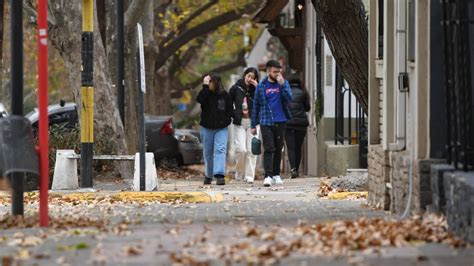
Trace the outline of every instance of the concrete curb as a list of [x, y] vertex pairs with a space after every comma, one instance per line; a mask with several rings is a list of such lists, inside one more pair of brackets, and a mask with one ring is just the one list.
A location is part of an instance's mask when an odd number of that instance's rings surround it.
[[[154, 192], [110, 191], [89, 192], [61, 191], [50, 191], [49, 198], [60, 197], [64, 199], [71, 199], [89, 201], [100, 200], [106, 198], [110, 198], [119, 202], [172, 202], [179, 201], [185, 203], [205, 203], [220, 202], [224, 199], [222, 193], [214, 192], [168, 192], [166, 191]], [[0, 193], [0, 202], [10, 197], [8, 193]], [[30, 196], [33, 193], [39, 196], [38, 192], [29, 192]]]

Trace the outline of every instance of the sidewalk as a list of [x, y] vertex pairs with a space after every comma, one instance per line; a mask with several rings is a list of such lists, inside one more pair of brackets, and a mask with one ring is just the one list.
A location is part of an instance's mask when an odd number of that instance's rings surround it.
[[[252, 185], [232, 180], [228, 185], [221, 187], [215, 185], [204, 187], [200, 180], [161, 180], [159, 193], [166, 191], [181, 192], [195, 192], [202, 191], [223, 195], [222, 201], [207, 203], [189, 203], [181, 201], [165, 203], [151, 201], [146, 203], [98, 202], [77, 205], [67, 204], [50, 204], [51, 216], [71, 214], [75, 217], [86, 217], [107, 221], [107, 229], [81, 228], [67, 230], [49, 229], [11, 229], [3, 230], [0, 236], [0, 258], [24, 258], [21, 265], [171, 265], [183, 259], [182, 265], [226, 265], [225, 261], [216, 258], [225, 246], [244, 247], [256, 244], [259, 249], [269, 244], [265, 241], [255, 240], [249, 233], [249, 228], [264, 232], [277, 228], [291, 233], [301, 221], [311, 225], [329, 221], [350, 220], [366, 217], [391, 217], [385, 212], [372, 210], [364, 206], [365, 200], [331, 200], [318, 198], [317, 193], [319, 182], [318, 178], [303, 178], [292, 180], [285, 180], [284, 186], [265, 188], [259, 183]], [[432, 245], [421, 244], [400, 248], [389, 248], [376, 252], [356, 252], [351, 255], [337, 258], [329, 256], [305, 255], [295, 251], [288, 256], [274, 261], [275, 265], [355, 265], [419, 265], [446, 265], [447, 261], [454, 265], [473, 265], [474, 253], [472, 249], [452, 249], [447, 246], [438, 244]], [[36, 237], [40, 241], [24, 246], [16, 243], [29, 237]], [[37, 212], [37, 204], [25, 205], [27, 216]], [[10, 205], [0, 206], [0, 215], [9, 212]], [[203, 264], [194, 264], [196, 259], [203, 260]]]

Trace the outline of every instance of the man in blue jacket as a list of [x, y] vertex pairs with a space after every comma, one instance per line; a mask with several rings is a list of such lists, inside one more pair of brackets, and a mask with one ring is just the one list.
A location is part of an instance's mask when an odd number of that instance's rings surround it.
[[266, 65], [267, 77], [259, 83], [255, 92], [252, 115], [251, 116], [251, 130], [253, 135], [257, 135], [256, 125], [260, 124], [261, 133], [264, 150], [264, 167], [265, 173], [264, 186], [268, 187], [274, 184], [280, 185], [283, 184], [280, 174], [281, 153], [284, 143], [286, 126], [286, 122], [291, 119], [291, 112], [288, 106], [292, 99], [292, 92], [290, 87], [288, 81], [283, 78], [282, 73], [282, 67], [278, 61], [269, 60]]

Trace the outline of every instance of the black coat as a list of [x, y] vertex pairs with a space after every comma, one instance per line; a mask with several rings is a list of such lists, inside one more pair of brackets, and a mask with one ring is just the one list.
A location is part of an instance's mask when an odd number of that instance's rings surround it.
[[202, 89], [199, 93], [197, 97], [197, 102], [201, 104], [201, 110], [202, 108], [200, 125], [206, 128], [211, 129], [221, 129], [227, 127], [231, 123], [231, 119], [233, 110], [232, 102], [229, 95], [225, 90], [219, 93], [215, 92], [209, 90], [209, 86], [203, 85]]
[[298, 129], [303, 130], [309, 126], [309, 121], [306, 112], [310, 111], [310, 104], [308, 96], [298, 84], [290, 84], [292, 90], [293, 98], [289, 105], [292, 115], [292, 119], [287, 122], [287, 127], [291, 129]]
[[243, 79], [240, 79], [230, 88], [229, 93], [231, 99], [234, 107], [233, 118], [233, 124], [237, 125], [241, 125], [242, 120], [243, 116], [242, 109], [242, 104], [244, 97], [247, 97], [247, 102], [249, 114], [249, 117], [251, 117], [251, 113], [253, 106], [253, 100], [255, 92], [255, 87], [251, 85], [247, 88]]

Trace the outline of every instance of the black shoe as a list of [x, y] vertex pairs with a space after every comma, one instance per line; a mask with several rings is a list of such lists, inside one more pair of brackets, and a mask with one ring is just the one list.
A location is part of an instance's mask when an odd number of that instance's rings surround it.
[[225, 180], [224, 176], [220, 175], [217, 175], [215, 176], [216, 180], [216, 185], [225, 185]]
[[205, 177], [204, 180], [204, 185], [210, 185], [212, 182], [212, 178]]
[[296, 168], [294, 168], [290, 170], [290, 175], [291, 179], [296, 178], [299, 176], [298, 171]]

